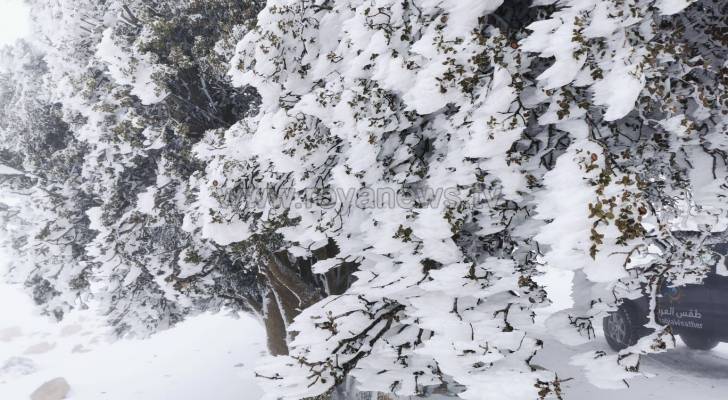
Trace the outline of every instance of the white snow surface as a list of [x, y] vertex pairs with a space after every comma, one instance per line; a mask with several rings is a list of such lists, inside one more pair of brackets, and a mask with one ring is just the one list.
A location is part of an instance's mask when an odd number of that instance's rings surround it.
[[3, 284], [0, 288], [0, 400], [28, 400], [32, 392], [45, 382], [61, 376], [67, 380], [71, 388], [68, 400], [258, 400], [263, 393], [255, 382], [252, 369], [256, 359], [266, 352], [263, 327], [250, 316], [235, 318], [221, 314], [206, 314], [192, 318], [167, 331], [159, 333], [146, 340], [123, 340], [109, 343], [104, 329], [91, 317], [76, 316], [60, 324], [55, 324], [35, 313], [31, 300], [16, 287]]
[[[672, 400], [713, 400], [724, 399], [728, 390], [728, 344], [722, 344], [712, 351], [708, 352], [691, 350], [678, 340], [677, 348], [665, 353], [643, 356], [641, 360], [641, 374], [628, 380], [629, 387], [615, 375], [614, 361], [600, 369], [600, 363], [592, 363], [587, 371], [579, 365], [585, 354], [591, 350], [601, 350], [610, 355], [616, 355], [607, 345], [602, 337], [595, 342], [575, 348], [552, 342], [547, 342], [544, 349], [536, 357], [533, 362], [547, 368], [556, 368], [561, 379], [574, 378], [561, 385], [567, 399], [612, 400], [644, 400], [649, 399]], [[603, 387], [598, 387], [588, 383], [583, 374], [593, 374], [592, 378]], [[570, 361], [562, 362], [562, 357], [571, 357]]]
[[665, 15], [672, 15], [678, 13], [691, 4], [695, 2], [695, 0], [660, 0], [657, 5], [661, 13]]
[[[265, 352], [264, 332], [259, 323], [250, 317], [232, 318], [225, 315], [201, 315], [145, 340], [124, 340], [111, 343], [105, 339], [104, 330], [91, 318], [75, 318], [57, 325], [37, 315], [30, 299], [15, 286], [1, 285], [0, 293], [0, 400], [27, 400], [35, 389], [45, 382], [58, 377], [66, 378], [71, 387], [69, 400], [258, 400], [264, 395], [255, 382], [253, 368]], [[568, 399], [612, 400], [676, 399], [707, 400], [723, 399], [728, 390], [728, 344], [722, 344], [712, 352], [690, 351], [681, 342], [676, 349], [667, 353], [642, 357], [643, 375], [629, 380], [629, 388], [613, 376], [613, 362], [604, 370], [591, 368], [586, 371], [577, 364], [590, 352], [601, 350], [610, 355], [614, 355], [601, 337], [594, 341], [577, 347], [569, 347], [554, 341], [547, 342], [534, 360], [534, 364], [555, 370], [564, 381], [562, 387]], [[596, 382], [604, 382], [602, 388], [587, 383], [584, 373], [597, 375]]]
[[4, 165], [0, 165], [0, 175], [20, 175], [24, 174], [22, 172], [12, 168]]

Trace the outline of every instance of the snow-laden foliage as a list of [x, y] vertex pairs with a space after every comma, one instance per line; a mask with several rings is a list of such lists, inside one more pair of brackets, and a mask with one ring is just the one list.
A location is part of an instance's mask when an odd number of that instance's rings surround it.
[[[253, 85], [262, 96], [261, 114], [229, 129], [223, 138], [212, 138], [197, 150], [210, 159], [206, 189], [212, 194], [214, 215], [203, 209], [198, 220], [215, 241], [242, 241], [254, 232], [276, 229], [292, 245], [288, 250], [299, 258], [334, 239], [338, 250], [335, 261], [320, 261], [311, 268], [320, 274], [345, 262], [357, 262], [356, 282], [341, 296], [326, 298], [303, 312], [288, 329], [296, 333], [289, 356], [259, 371], [287, 396], [319, 395], [351, 373], [366, 389], [415, 395], [424, 387], [449, 383], [466, 387], [464, 398], [497, 389], [507, 375], [524, 397], [536, 397], [541, 390], [548, 392], [554, 374], [534, 371], [527, 362], [542, 343], [525, 334], [533, 319], [532, 306], [543, 302], [544, 292], [534, 283], [536, 248], [530, 239], [514, 231], [528, 216], [527, 194], [529, 182], [522, 170], [538, 169], [538, 159], [532, 164], [509, 162], [509, 151], [524, 133], [529, 116], [517, 96], [532, 59], [520, 57], [516, 42], [486, 20], [501, 2], [420, 3], [416, 2], [323, 2], [271, 2], [258, 18], [258, 28], [239, 43], [232, 74], [236, 83]], [[222, 200], [235, 190], [252, 191], [257, 188], [268, 194], [291, 195], [297, 207], [272, 207], [267, 201], [226, 208]], [[365, 203], [364, 190], [374, 190], [374, 197], [388, 190], [412, 204], [410, 208]], [[455, 188], [458, 196], [441, 204], [415, 193]], [[353, 201], [326, 201], [338, 191], [353, 194]], [[540, 11], [527, 9], [524, 18], [532, 18]], [[235, 226], [235, 230], [220, 230], [219, 225]], [[484, 196], [473, 205], [476, 191]]]
[[17, 46], [16, 53], [27, 47], [27, 57], [18, 53], [16, 62], [9, 61], [5, 74], [9, 92], [5, 114], [19, 121], [3, 130], [5, 154], [23, 165], [7, 164], [23, 172], [30, 202], [19, 202], [31, 210], [11, 212], [22, 217], [29, 226], [9, 235], [17, 252], [11, 272], [14, 280], [23, 282], [36, 293], [36, 301], [58, 317], [70, 309], [93, 304], [106, 314], [118, 333], [132, 332], [146, 334], [180, 320], [187, 312], [216, 307], [226, 301], [219, 294], [232, 292], [251, 296], [252, 274], [224, 249], [188, 234], [182, 227], [185, 207], [196, 197], [188, 184], [190, 176], [203, 168], [189, 150], [208, 129], [226, 128], [255, 108], [258, 99], [252, 91], [233, 88], [226, 74], [229, 54], [259, 9], [256, 4], [222, 0], [213, 2], [189, 1], [128, 2], [40, 1], [32, 2], [37, 42]]
[[[274, 394], [293, 398], [319, 394], [351, 375], [366, 389], [411, 395], [430, 385], [448, 385], [463, 398], [499, 397], [507, 381], [511, 399], [560, 394], [558, 377], [528, 364], [542, 342], [534, 327], [534, 314], [546, 301], [537, 276], [552, 269], [577, 270], [574, 307], [552, 317], [547, 324], [566, 337], [563, 326], [588, 339], [593, 338], [595, 318], [617, 299], [609, 291], [626, 290], [626, 297], [651, 290], [664, 275], [700, 275], [705, 269], [686, 244], [672, 233], [675, 229], [725, 230], [725, 190], [724, 63], [720, 3], [705, 1], [674, 17], [690, 3], [655, 1], [550, 1], [544, 2], [456, 1], [269, 1], [254, 30], [239, 43], [231, 74], [238, 85], [254, 85], [262, 97], [261, 113], [202, 143], [196, 150], [209, 163], [202, 191], [209, 191], [211, 200], [196, 217], [203, 233], [223, 244], [275, 229], [289, 244], [288, 251], [299, 258], [333, 240], [339, 250], [335, 258], [313, 264], [313, 272], [324, 272], [344, 262], [357, 263], [356, 282], [341, 296], [329, 297], [302, 312], [288, 328], [294, 335], [289, 356], [276, 359], [258, 371]], [[635, 371], [637, 358], [629, 353], [660, 350], [670, 346], [669, 332], [661, 330], [618, 358], [623, 367]], [[290, 207], [248, 200], [243, 207], [225, 202], [233, 193], [254, 191], [285, 198]], [[372, 201], [385, 189], [401, 195], [411, 207], [387, 207]], [[423, 193], [452, 188], [454, 196], [438, 203]], [[694, 166], [713, 159], [710, 177]]]
[[2, 124], [0, 128], [3, 144], [1, 156], [5, 171], [0, 176], [3, 187], [3, 207], [4, 247], [15, 249], [12, 273], [17, 279], [25, 281], [37, 303], [46, 304], [47, 310], [60, 319], [67, 309], [68, 302], [83, 306], [83, 299], [77, 296], [87, 285], [87, 265], [78, 262], [83, 259], [84, 247], [94, 236], [89, 230], [85, 210], [94, 205], [92, 199], [80, 190], [82, 179], [80, 171], [86, 145], [75, 138], [63, 118], [61, 106], [54, 102], [45, 88], [51, 83], [47, 76], [49, 66], [37, 50], [23, 42], [14, 48], [3, 49], [2, 92]]
[[[728, 226], [727, 48], [725, 6], [718, 0], [268, 0], [267, 4], [238, 0], [32, 1], [37, 40], [4, 50], [0, 74], [4, 247], [13, 249], [12, 280], [24, 282], [41, 305], [59, 318], [74, 307], [98, 307], [118, 333], [146, 333], [171, 325], [190, 313], [229, 305], [258, 314], [268, 330], [271, 358], [257, 371], [270, 397], [296, 399], [329, 393], [336, 384], [356, 382], [359, 390], [411, 395], [445, 391], [465, 399], [497, 398], [530, 399], [561, 396], [560, 370], [549, 371], [531, 362], [545, 344], [554, 339], [576, 345], [593, 339], [606, 312], [623, 299], [653, 293], [665, 278], [678, 283], [701, 280], [710, 261], [704, 245], [721, 238]], [[585, 353], [573, 360], [574, 365], [614, 367], [617, 382], [638, 372], [639, 355], [673, 347], [672, 331], [649, 316], [652, 334], [617, 355]], [[571, 281], [554, 286], [554, 276]]]

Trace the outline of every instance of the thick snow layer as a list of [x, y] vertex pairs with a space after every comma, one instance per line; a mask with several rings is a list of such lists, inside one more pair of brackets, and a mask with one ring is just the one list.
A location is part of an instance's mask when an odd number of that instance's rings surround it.
[[20, 175], [24, 174], [22, 172], [12, 168], [4, 165], [0, 165], [0, 175]]
[[632, 65], [620, 65], [609, 71], [603, 80], [597, 82], [593, 85], [594, 93], [594, 100], [595, 104], [606, 105], [607, 109], [604, 116], [605, 120], [610, 121], [615, 121], [627, 115], [634, 107], [636, 101], [644, 86], [644, 79], [635, 77], [637, 67]]
[[677, 13], [681, 11], [691, 4], [695, 2], [695, 0], [660, 0], [657, 5], [661, 13], [665, 15], [672, 15]]
[[153, 186], [144, 191], [137, 196], [137, 206], [140, 212], [148, 214], [153, 214], [155, 205], [155, 198], [156, 190]]

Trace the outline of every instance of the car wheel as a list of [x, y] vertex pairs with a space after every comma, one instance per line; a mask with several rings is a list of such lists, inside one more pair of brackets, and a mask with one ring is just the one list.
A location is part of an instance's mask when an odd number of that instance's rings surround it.
[[690, 332], [681, 332], [680, 336], [683, 341], [689, 348], [697, 350], [710, 350], [717, 346], [719, 342], [718, 340], [708, 335], [706, 335], [701, 332], [688, 331]]
[[629, 303], [623, 303], [618, 307], [617, 311], [610, 313], [603, 321], [603, 328], [606, 341], [613, 350], [618, 351], [636, 344], [640, 337], [643, 329], [642, 325], [637, 322], [641, 320], [634, 306]]

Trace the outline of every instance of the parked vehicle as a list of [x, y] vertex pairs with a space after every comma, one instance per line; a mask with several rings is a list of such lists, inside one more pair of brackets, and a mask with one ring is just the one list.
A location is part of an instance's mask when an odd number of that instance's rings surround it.
[[[688, 347], [699, 350], [710, 350], [722, 342], [728, 342], [728, 276], [720, 274], [714, 268], [701, 283], [678, 286], [667, 280], [660, 284], [656, 301], [656, 319], [659, 324], [671, 326], [674, 333], [679, 335]], [[603, 326], [605, 337], [611, 348], [618, 351], [635, 344], [640, 338], [650, 333], [650, 329], [646, 328], [650, 309], [648, 295], [636, 300], [623, 299], [617, 310], [603, 319]], [[728, 243], [713, 246], [728, 269]]]

